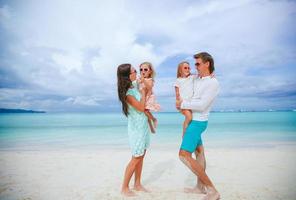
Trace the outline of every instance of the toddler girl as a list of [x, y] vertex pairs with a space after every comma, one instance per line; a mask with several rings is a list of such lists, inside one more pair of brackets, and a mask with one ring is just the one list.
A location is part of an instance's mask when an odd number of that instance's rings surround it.
[[145, 62], [140, 65], [140, 75], [141, 75], [138, 81], [141, 90], [141, 88], [145, 87], [147, 90], [146, 96], [145, 113], [148, 118], [148, 122], [152, 133], [155, 133], [155, 130], [157, 126], [157, 120], [152, 114], [150, 111], [155, 111], [155, 112], [160, 110], [160, 106], [156, 101], [153, 91], [154, 82], [155, 72], [151, 63], [147, 62]]
[[[190, 72], [190, 67], [189, 62], [185, 61], [179, 63], [177, 71], [177, 79], [175, 83], [176, 100], [181, 100], [179, 99], [186, 100], [192, 98], [193, 94], [193, 82], [196, 75], [192, 75]], [[182, 109], [180, 112], [185, 116], [185, 120], [183, 123], [183, 137], [187, 127], [191, 121], [192, 119], [192, 114], [191, 110], [186, 109]]]

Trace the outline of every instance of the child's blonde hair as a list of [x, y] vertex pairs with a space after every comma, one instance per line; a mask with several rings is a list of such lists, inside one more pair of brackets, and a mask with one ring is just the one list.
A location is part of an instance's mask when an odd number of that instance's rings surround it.
[[148, 77], [154, 79], [154, 78], [156, 75], [155, 71], [152, 64], [149, 62], [144, 62], [142, 63], [141, 63], [139, 67], [144, 66], [142, 65], [148, 66], [151, 71], [150, 77]]
[[184, 64], [186, 64], [190, 65], [189, 62], [186, 61], [182, 61], [182, 62], [178, 64], [177, 73], [177, 78], [180, 78], [182, 76], [181, 69]]

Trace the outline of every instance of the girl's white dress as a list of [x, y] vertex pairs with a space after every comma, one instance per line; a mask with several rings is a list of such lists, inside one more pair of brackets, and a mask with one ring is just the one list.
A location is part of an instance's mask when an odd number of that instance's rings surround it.
[[177, 78], [175, 83], [174, 86], [179, 88], [179, 93], [182, 100], [189, 100], [193, 95], [193, 91], [194, 81], [197, 76], [195, 75], [189, 75], [188, 77], [184, 78]]

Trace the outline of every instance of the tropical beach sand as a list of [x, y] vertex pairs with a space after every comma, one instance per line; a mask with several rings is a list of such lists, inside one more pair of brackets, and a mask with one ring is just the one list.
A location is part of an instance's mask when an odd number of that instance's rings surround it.
[[[178, 160], [178, 145], [167, 147], [152, 146], [146, 155], [142, 178], [144, 186], [152, 192], [150, 193], [137, 192], [137, 197], [127, 198], [121, 196], [120, 189], [126, 165], [130, 158], [129, 148], [117, 149], [110, 147], [100, 150], [68, 150], [16, 151], [0, 151], [0, 199], [7, 200], [16, 199], [37, 200], [70, 199], [68, 200], [117, 199], [201, 199], [203, 195], [183, 193], [184, 187], [190, 187], [194, 185], [195, 179], [192, 173]], [[234, 200], [269, 199], [293, 200], [296, 196], [295, 185], [296, 172], [294, 168], [296, 163], [295, 155], [296, 145], [272, 145], [264, 148], [206, 148], [207, 162], [207, 172], [212, 179], [221, 194], [221, 199]]]

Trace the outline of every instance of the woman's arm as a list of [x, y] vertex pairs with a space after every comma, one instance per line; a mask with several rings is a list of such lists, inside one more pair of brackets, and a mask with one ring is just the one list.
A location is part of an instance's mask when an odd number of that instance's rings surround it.
[[134, 107], [137, 110], [141, 112], [144, 112], [145, 110], [145, 106], [146, 92], [145, 88], [141, 90], [141, 99], [140, 101], [136, 100], [133, 96], [129, 95], [127, 95], [127, 103]]

